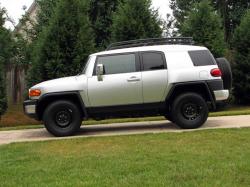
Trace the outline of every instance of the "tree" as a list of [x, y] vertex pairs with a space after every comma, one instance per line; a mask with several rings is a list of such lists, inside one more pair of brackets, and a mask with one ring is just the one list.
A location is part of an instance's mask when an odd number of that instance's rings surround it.
[[61, 77], [66, 76], [73, 75], [79, 73], [84, 66], [87, 58], [90, 53], [94, 50], [93, 33], [88, 19], [87, 10], [88, 5], [86, 1], [76, 0], [74, 1], [66, 0], [59, 1], [56, 9], [54, 15], [50, 18], [48, 26], [43, 28], [41, 33], [38, 38], [37, 42], [35, 42], [34, 52], [32, 55], [33, 62], [32, 67], [30, 72], [29, 81], [30, 85], [43, 81]]
[[250, 25], [250, 10], [248, 10], [246, 14], [242, 18], [241, 24], [239, 25], [235, 31], [233, 42], [234, 56], [235, 63], [233, 68], [234, 82], [234, 88], [233, 93], [237, 102], [241, 104], [250, 104], [250, 94], [249, 96], [250, 90], [250, 29], [249, 31]]
[[127, 0], [123, 2], [125, 3], [120, 3], [120, 4], [116, 13], [115, 12], [113, 16], [112, 39], [114, 41], [120, 41], [145, 38], [160, 37], [162, 33], [162, 32], [161, 26], [160, 28], [161, 22], [158, 17], [158, 12], [155, 10], [151, 9], [151, 0]]
[[54, 16], [55, 10], [59, 1], [60, 0], [37, 0], [37, 3], [39, 7], [39, 11], [37, 17], [37, 22], [35, 28], [37, 33], [40, 33], [44, 27], [48, 26], [50, 18]]
[[4, 69], [2, 61], [4, 60], [2, 59], [0, 59], [0, 120], [1, 118], [1, 117], [5, 112], [7, 109], [7, 104], [6, 91], [5, 82], [3, 70]]
[[22, 28], [22, 32], [23, 32], [22, 36], [31, 42], [35, 41], [38, 37], [38, 35], [42, 32], [43, 28], [48, 26], [50, 18], [53, 16], [58, 2], [60, 0], [37, 0], [33, 3], [36, 3], [36, 7], [37, 5], [39, 8], [37, 12], [36, 19], [32, 18], [28, 13], [22, 16], [22, 17], [19, 22], [20, 22], [21, 25], [26, 25], [26, 27], [23, 26]]
[[113, 1], [107, 0], [90, 0], [89, 18], [91, 22], [93, 31], [94, 31], [95, 35], [95, 39], [96, 47], [102, 49], [106, 47], [109, 43], [111, 36], [112, 17], [113, 13], [117, 10], [118, 2], [119, 4], [120, 0], [111, 0]]
[[42, 41], [47, 29], [48, 29], [50, 20], [54, 17], [55, 11], [59, 0], [36, 0], [35, 2], [39, 8], [35, 19], [31, 19], [30, 15], [26, 14], [20, 19], [20, 23], [27, 26], [22, 27], [22, 34], [18, 33], [14, 33], [15, 39], [15, 58], [14, 60], [16, 64], [24, 64], [31, 65], [31, 69], [30, 69], [27, 77], [26, 78], [28, 82], [27, 86], [31, 86], [35, 83], [42, 81], [42, 64], [40, 64], [35, 60], [41, 59], [41, 56], [36, 58], [35, 55], [38, 51], [41, 46]]
[[6, 84], [5, 79], [4, 68], [5, 70], [5, 65], [10, 62], [10, 60], [12, 53], [12, 41], [10, 31], [5, 28], [4, 29], [5, 19], [6, 18], [5, 15], [6, 11], [0, 7], [0, 119], [7, 109], [6, 87], [5, 84]]
[[180, 28], [180, 31], [183, 36], [192, 36], [194, 40], [197, 44], [203, 45], [210, 49], [213, 54], [217, 57], [223, 56], [226, 46], [224, 40], [223, 30], [222, 27], [220, 18], [216, 13], [213, 8], [209, 3], [207, 0], [203, 0], [202, 2], [195, 4], [192, 10], [191, 10], [187, 16], [187, 18], [183, 24]]
[[178, 30], [183, 23], [184, 23], [185, 19], [195, 3], [198, 3], [202, 0], [170, 0], [170, 7], [173, 11], [173, 16], [175, 17], [176, 21], [176, 26]]
[[[224, 28], [225, 42], [226, 40], [229, 44], [230, 43], [234, 29], [240, 24], [240, 20], [245, 11], [249, 8], [250, 8], [250, 0], [210, 0], [211, 3], [218, 12], [222, 19], [222, 23]], [[188, 13], [192, 8], [193, 4], [201, 2], [203, 0], [171, 0], [170, 6], [177, 21], [176, 27], [179, 28], [183, 23]]]
[[221, 16], [223, 21], [223, 25], [225, 33], [225, 40], [230, 44], [231, 39], [234, 31], [235, 29], [240, 23], [241, 18], [244, 14], [249, 7], [250, 9], [250, 0], [212, 0], [216, 9], [218, 10]]

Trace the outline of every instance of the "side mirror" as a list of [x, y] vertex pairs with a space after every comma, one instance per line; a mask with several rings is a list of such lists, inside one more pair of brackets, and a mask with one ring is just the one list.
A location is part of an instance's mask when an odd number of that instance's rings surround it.
[[102, 64], [98, 64], [96, 68], [96, 73], [98, 80], [99, 81], [103, 81], [104, 69], [104, 65]]

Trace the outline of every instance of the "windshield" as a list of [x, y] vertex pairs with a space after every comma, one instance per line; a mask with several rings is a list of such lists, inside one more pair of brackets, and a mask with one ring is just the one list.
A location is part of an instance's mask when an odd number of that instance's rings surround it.
[[82, 72], [82, 74], [86, 74], [87, 68], [91, 60], [91, 57], [89, 55], [87, 62], [85, 64], [84, 68]]

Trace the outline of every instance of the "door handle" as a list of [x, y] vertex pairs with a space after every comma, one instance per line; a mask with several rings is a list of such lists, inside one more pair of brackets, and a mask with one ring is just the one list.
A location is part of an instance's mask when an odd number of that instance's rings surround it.
[[140, 81], [140, 78], [133, 76], [134, 77], [130, 77], [129, 79], [126, 80], [129, 82], [136, 82]]

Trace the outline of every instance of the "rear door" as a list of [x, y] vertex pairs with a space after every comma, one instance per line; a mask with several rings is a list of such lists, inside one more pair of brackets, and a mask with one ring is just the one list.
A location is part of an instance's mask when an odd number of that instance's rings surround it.
[[149, 51], [145, 52], [141, 52], [140, 54], [140, 58], [142, 63], [142, 67], [143, 93], [143, 99], [144, 103], [155, 103], [160, 102], [164, 99], [163, 97], [168, 84], [168, 73], [167, 66], [164, 53], [159, 51]]

